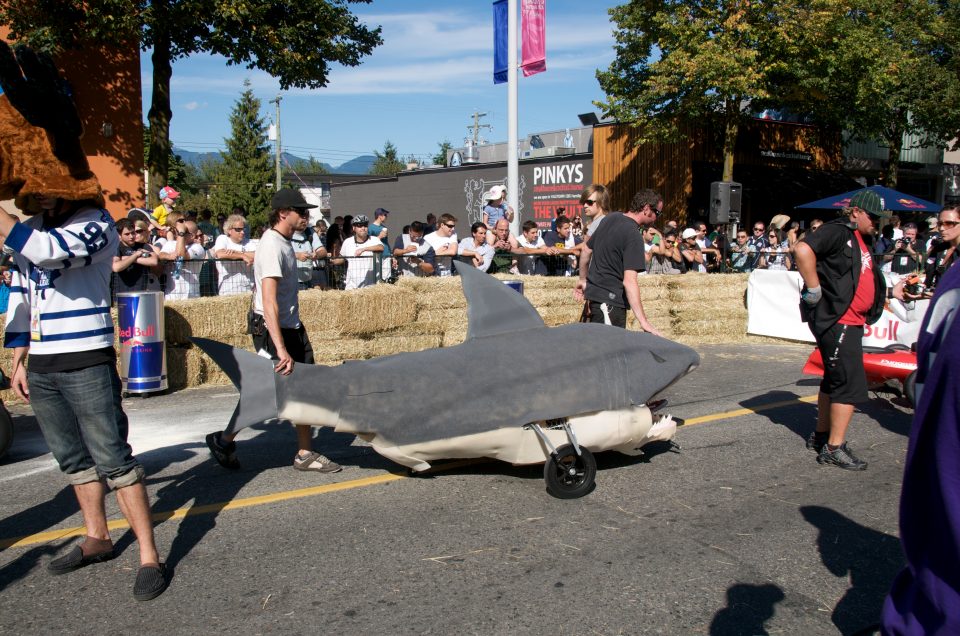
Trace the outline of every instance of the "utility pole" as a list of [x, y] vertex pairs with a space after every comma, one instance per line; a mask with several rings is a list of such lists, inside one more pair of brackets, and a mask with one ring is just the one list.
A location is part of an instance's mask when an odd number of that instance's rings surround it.
[[275, 192], [280, 190], [281, 186], [281, 149], [280, 108], [281, 96], [278, 94], [275, 98], [268, 103], [276, 104], [276, 125], [275, 148]]
[[474, 146], [479, 145], [479, 133], [481, 128], [492, 129], [491, 125], [487, 124], [480, 124], [481, 118], [486, 117], [488, 113], [481, 113], [476, 111], [472, 114], [473, 124], [467, 127], [468, 131], [472, 131], [472, 138]]

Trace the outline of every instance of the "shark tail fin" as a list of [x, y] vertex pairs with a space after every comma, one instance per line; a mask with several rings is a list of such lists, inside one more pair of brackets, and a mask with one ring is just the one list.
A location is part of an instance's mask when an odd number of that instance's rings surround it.
[[191, 338], [192, 342], [211, 358], [224, 372], [240, 392], [240, 398], [225, 431], [232, 433], [255, 424], [278, 417], [278, 405], [274, 363], [268, 359], [250, 352], [217, 341], [204, 338]]

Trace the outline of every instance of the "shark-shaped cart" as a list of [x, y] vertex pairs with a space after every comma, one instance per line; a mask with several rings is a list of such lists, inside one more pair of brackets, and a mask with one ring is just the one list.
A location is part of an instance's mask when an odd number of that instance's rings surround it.
[[429, 469], [433, 460], [466, 458], [492, 458], [518, 465], [545, 462], [544, 476], [549, 493], [560, 498], [579, 498], [592, 490], [597, 470], [593, 452], [612, 450], [636, 456], [644, 445], [673, 438], [678, 421], [668, 415], [655, 415], [649, 407], [653, 396], [699, 365], [699, 355], [688, 347], [651, 334], [597, 324], [573, 324], [549, 328], [526, 298], [497, 279], [470, 266], [457, 263], [468, 307], [468, 334], [460, 345], [346, 363], [337, 367], [297, 364], [288, 377], [275, 373], [270, 359], [208, 339], [193, 339], [225, 372], [241, 394], [226, 430], [231, 433], [260, 422], [279, 419], [352, 433], [369, 442], [378, 453], [418, 473]]

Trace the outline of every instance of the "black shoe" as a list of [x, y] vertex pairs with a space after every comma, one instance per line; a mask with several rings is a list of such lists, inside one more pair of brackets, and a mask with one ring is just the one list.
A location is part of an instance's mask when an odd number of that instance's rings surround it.
[[825, 444], [820, 451], [817, 458], [818, 463], [823, 464], [836, 466], [843, 469], [861, 471], [866, 470], [868, 463], [856, 457], [848, 447], [846, 442], [845, 442], [835, 449], [831, 450], [829, 446]]
[[168, 586], [164, 563], [156, 565], [147, 565], [139, 568], [135, 582], [133, 594], [135, 599], [139, 601], [145, 601], [154, 599], [162, 593]]
[[826, 444], [828, 439], [828, 432], [821, 433], [814, 431], [809, 436], [806, 441], [806, 449], [813, 450], [819, 454], [821, 450]]
[[99, 563], [113, 559], [116, 555], [114, 548], [104, 551], [87, 555], [84, 555], [80, 546], [76, 544], [71, 551], [66, 554], [51, 561], [47, 566], [47, 570], [54, 575], [61, 575], [81, 568], [94, 563]]
[[233, 470], [241, 468], [235, 454], [236, 450], [235, 442], [231, 442], [225, 445], [221, 443], [220, 432], [215, 432], [207, 435], [205, 439], [207, 445], [211, 453], [217, 462], [225, 468]]

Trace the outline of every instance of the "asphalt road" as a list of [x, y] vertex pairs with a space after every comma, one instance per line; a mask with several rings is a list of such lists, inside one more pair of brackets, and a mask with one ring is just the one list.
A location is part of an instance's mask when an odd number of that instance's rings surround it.
[[117, 559], [60, 577], [47, 575], [45, 563], [71, 546], [82, 523], [77, 507], [26, 408], [14, 406], [18, 438], [0, 469], [0, 634], [202, 633], [481, 634], [853, 634], [875, 623], [888, 585], [903, 563], [897, 536], [897, 508], [911, 412], [878, 397], [856, 412], [848, 438], [870, 468], [861, 474], [818, 465], [803, 440], [814, 424], [816, 383], [798, 372], [810, 348], [773, 345], [702, 346], [703, 366], [666, 391], [670, 412], [689, 421], [677, 434], [680, 453], [658, 444], [642, 459], [599, 453], [596, 490], [581, 500], [558, 500], [545, 493], [541, 467], [514, 467], [498, 462], [473, 463], [413, 478], [350, 436], [320, 430], [315, 446], [346, 466], [337, 475], [302, 474], [290, 468], [295, 436], [289, 427], [258, 427], [240, 435], [241, 471], [227, 473], [209, 458], [202, 435], [223, 426], [236, 400], [231, 387], [215, 387], [124, 401], [132, 422], [131, 443], [146, 467], [159, 547], [174, 572], [169, 590], [155, 601], [139, 604], [130, 595], [138, 554], [113, 497], [108, 498], [108, 516], [119, 523], [112, 537], [123, 552]]

